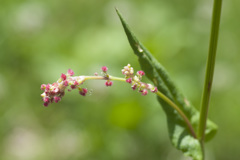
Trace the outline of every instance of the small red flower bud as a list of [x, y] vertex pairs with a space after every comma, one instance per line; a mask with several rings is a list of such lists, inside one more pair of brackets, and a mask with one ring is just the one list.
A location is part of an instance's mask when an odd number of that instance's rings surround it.
[[43, 104], [46, 108], [49, 104], [49, 102], [46, 102]]
[[108, 68], [105, 66], [103, 66], [102, 69], [103, 72], [107, 72]]
[[151, 90], [151, 92], [156, 93], [158, 90], [156, 86], [155, 88]]
[[134, 85], [130, 87], [134, 90], [138, 87], [137, 86], [135, 83]]
[[66, 86], [68, 86], [68, 81], [66, 81], [68, 80], [64, 81], [63, 85]]
[[105, 84], [107, 87], [110, 86], [112, 86], [113, 82], [111, 81], [106, 81]]
[[76, 88], [76, 85], [71, 85], [71, 88], [74, 89]]
[[74, 85], [78, 85], [80, 84], [76, 81], [74, 81]]
[[43, 84], [41, 86], [41, 90], [45, 90], [46, 86], [47, 85]]
[[45, 102], [49, 102], [50, 101], [49, 97], [44, 97], [43, 101]]
[[82, 88], [79, 92], [80, 95], [85, 96], [87, 94], [88, 90], [86, 88]]
[[61, 100], [61, 98], [57, 96], [54, 97], [54, 102], [57, 103]]
[[141, 91], [143, 96], [147, 95], [148, 93], [149, 92], [145, 89]]
[[62, 74], [61, 77], [63, 81], [66, 80], [66, 75], [64, 74]]
[[132, 78], [129, 78], [127, 79], [126, 80], [127, 83], [132, 83]]
[[65, 94], [64, 90], [63, 92], [60, 92], [60, 96], [63, 97]]
[[145, 75], [145, 72], [141, 70], [137, 72], [137, 74], [142, 76]]
[[68, 70], [68, 74], [71, 76], [75, 75], [74, 74], [73, 70], [69, 69]]

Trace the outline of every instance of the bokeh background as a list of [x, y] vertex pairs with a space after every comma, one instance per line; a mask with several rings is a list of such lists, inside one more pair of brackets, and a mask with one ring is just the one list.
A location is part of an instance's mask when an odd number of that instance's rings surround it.
[[[69, 93], [57, 104], [52, 104], [47, 108], [42, 106], [40, 85], [44, 83], [52, 83], [70, 68], [74, 70], [77, 75], [92, 75], [96, 72], [101, 73], [100, 68], [104, 65], [108, 66], [110, 75], [121, 76], [121, 68], [129, 62], [136, 70], [140, 69], [137, 60], [130, 47], [119, 20], [115, 12], [114, 7], [119, 9], [137, 36], [154, 55], [168, 70], [182, 92], [199, 108], [204, 78], [205, 66], [208, 48], [212, 4], [212, 0], [122, 0], [0, 0], [0, 160], [77, 160], [81, 159], [86, 160], [173, 160], [188, 159], [172, 146], [168, 137], [166, 121], [164, 113], [153, 94], [144, 97], [134, 91], [125, 83], [115, 82], [112, 87], [104, 87], [104, 81], [89, 81], [84, 84], [91, 91], [90, 95], [83, 97], [74, 91]], [[239, 125], [240, 117], [240, 88], [239, 79], [240, 41], [239, 0], [223, 1], [221, 25], [214, 83], [209, 114], [210, 118], [219, 125], [219, 130], [215, 138], [206, 145], [206, 154], [208, 160], [240, 159], [240, 145], [239, 141], [240, 129]]]

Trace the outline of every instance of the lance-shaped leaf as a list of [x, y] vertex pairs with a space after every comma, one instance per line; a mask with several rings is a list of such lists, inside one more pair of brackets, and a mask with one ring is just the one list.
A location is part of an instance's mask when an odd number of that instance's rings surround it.
[[[171, 79], [165, 69], [152, 55], [137, 39], [130, 29], [118, 10], [116, 10], [118, 14], [127, 36], [130, 44], [134, 52], [137, 56], [142, 69], [145, 71], [147, 77], [157, 86], [158, 90], [168, 97], [170, 99], [179, 107], [189, 120], [193, 127], [195, 131], [198, 127], [199, 115], [199, 111], [180, 93]], [[203, 155], [200, 142], [192, 135], [187, 126], [185, 122], [176, 110], [175, 110], [167, 103], [158, 96], [158, 100], [165, 112], [167, 117], [168, 128], [170, 139], [172, 143], [175, 147], [183, 152], [186, 156], [190, 156], [195, 160], [201, 160]], [[205, 134], [206, 140], [210, 139], [215, 135], [217, 130], [217, 126], [212, 122], [208, 119]]]

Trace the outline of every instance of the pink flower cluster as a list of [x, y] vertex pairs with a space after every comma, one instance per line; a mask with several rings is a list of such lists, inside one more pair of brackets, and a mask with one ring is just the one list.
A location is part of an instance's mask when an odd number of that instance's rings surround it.
[[131, 86], [133, 90], [139, 89], [137, 90], [144, 95], [144, 96], [148, 94], [148, 90], [149, 90], [154, 93], [158, 91], [157, 88], [158, 87], [153, 86], [153, 85], [142, 82], [141, 83], [142, 78], [145, 74], [145, 72], [140, 70], [139, 72], [138, 70], [136, 75], [134, 75], [134, 70], [129, 63], [127, 66], [126, 66], [122, 69], [122, 73], [125, 75], [126, 81], [126, 82], [131, 84], [133, 86]]
[[97, 72], [96, 74], [95, 72], [95, 76], [74, 76], [73, 77], [74, 73], [70, 68], [67, 73], [66, 75], [62, 73], [60, 77], [57, 81], [52, 84], [42, 84], [40, 89], [44, 91], [41, 95], [43, 101], [46, 108], [49, 104], [54, 102], [57, 103], [60, 101], [65, 94], [65, 90], [72, 91], [70, 90], [78, 89], [80, 95], [85, 96], [88, 92], [89, 91], [85, 88], [81, 88], [80, 85], [82, 85], [85, 80], [93, 79], [98, 80], [106, 80], [105, 85], [108, 87], [113, 85], [113, 82], [110, 80], [115, 80], [126, 81], [126, 82], [131, 84], [132, 89], [135, 90], [137, 89], [143, 95], [147, 95], [149, 90], [154, 93], [157, 92], [157, 88], [150, 84], [145, 83], [141, 81], [143, 76], [145, 75], [144, 71], [137, 71], [136, 75], [134, 75], [134, 70], [129, 63], [128, 65], [123, 68], [122, 72], [125, 76], [125, 78], [112, 77], [107, 73], [108, 69], [105, 65], [101, 68], [102, 70], [103, 76], [98, 76]]
[[44, 106], [46, 107], [51, 103], [55, 102], [56, 103], [60, 101], [65, 94], [65, 90], [69, 85], [71, 89], [68, 89], [69, 92], [70, 90], [78, 88], [79, 90], [79, 94], [83, 96], [84, 96], [87, 94], [88, 90], [85, 88], [78, 87], [83, 83], [84, 79], [84, 78], [80, 76], [78, 77], [71, 77], [75, 74], [74, 73], [70, 68], [67, 73], [68, 74], [61, 74], [61, 77], [57, 80], [59, 81], [52, 83], [54, 84], [42, 84], [41, 86], [41, 90], [45, 91], [41, 94], [42, 99], [44, 102]]

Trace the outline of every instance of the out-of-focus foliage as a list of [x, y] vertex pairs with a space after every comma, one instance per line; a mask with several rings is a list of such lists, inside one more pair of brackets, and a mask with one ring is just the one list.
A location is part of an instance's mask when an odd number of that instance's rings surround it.
[[[117, 82], [110, 88], [105, 87], [103, 82], [90, 81], [85, 84], [88, 89], [92, 89], [92, 94], [83, 98], [74, 91], [67, 94], [59, 104], [53, 104], [48, 108], [42, 107], [40, 84], [45, 83], [51, 83], [57, 80], [59, 76], [70, 68], [77, 74], [93, 75], [96, 71], [100, 73], [101, 66], [107, 65], [110, 73], [117, 76], [121, 76], [121, 68], [129, 62], [138, 70], [137, 58], [133, 55], [113, 7], [118, 7], [123, 13], [137, 35], [155, 56], [169, 71], [171, 76], [177, 83], [179, 88], [192, 101], [195, 106], [199, 106], [203, 84], [209, 37], [212, 1], [166, 0], [100, 0], [81, 0], [77, 1], [71, 0], [41, 0], [0, 0], [0, 7], [0, 159], [7, 160], [31, 160], [56, 159], [60, 160], [77, 159], [90, 160], [94, 159], [103, 160], [107, 159], [126, 160], [164, 159], [162, 160], [183, 159], [182, 154], [171, 146], [167, 133], [166, 118], [154, 95], [143, 96], [131, 90], [128, 84]], [[207, 144], [206, 150], [207, 158], [213, 160], [238, 159], [240, 146], [238, 139], [240, 132], [238, 125], [240, 109], [240, 100], [237, 95], [240, 91], [239, 78], [240, 40], [240, 24], [238, 20], [240, 13], [240, 0], [224, 1], [221, 23], [218, 52], [213, 90], [209, 115], [212, 120], [218, 124], [219, 130], [215, 138]]]

